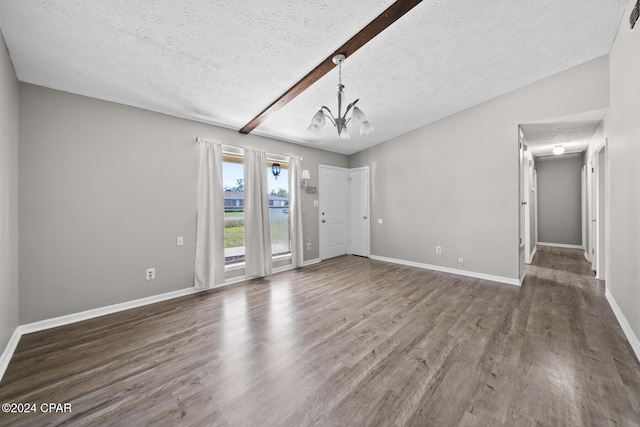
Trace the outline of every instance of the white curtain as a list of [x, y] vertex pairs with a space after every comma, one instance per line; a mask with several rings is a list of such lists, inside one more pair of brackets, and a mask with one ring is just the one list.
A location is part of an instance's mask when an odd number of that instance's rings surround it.
[[290, 241], [292, 262], [294, 268], [303, 266], [304, 260], [303, 231], [302, 206], [301, 173], [300, 158], [291, 156], [289, 163], [289, 187], [290, 191], [289, 198], [289, 209], [290, 213], [289, 226]]
[[272, 255], [269, 214], [266, 152], [246, 148], [244, 161], [245, 219], [245, 273], [247, 278], [268, 276], [272, 273]]
[[222, 148], [220, 144], [211, 142], [201, 142], [198, 188], [198, 210], [196, 239], [195, 272], [194, 286], [199, 289], [209, 289], [225, 283], [224, 236], [224, 201], [222, 171]]

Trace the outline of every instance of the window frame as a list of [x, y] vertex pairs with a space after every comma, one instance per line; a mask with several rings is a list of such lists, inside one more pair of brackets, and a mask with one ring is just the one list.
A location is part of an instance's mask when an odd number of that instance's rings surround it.
[[[234, 157], [242, 159], [243, 169], [244, 167], [244, 149], [239, 147], [223, 145], [222, 147], [223, 161], [224, 164], [224, 157]], [[271, 153], [266, 153], [266, 159], [269, 164], [275, 162], [287, 165], [287, 169], [289, 169], [290, 156]], [[289, 251], [272, 255], [272, 263], [289, 260], [291, 259], [291, 248], [290, 235], [289, 237]], [[241, 270], [245, 268], [245, 263], [244, 259], [241, 261], [227, 263], [225, 262], [225, 272]], [[287, 182], [287, 187], [290, 195], [291, 190]], [[290, 204], [285, 207], [290, 209]], [[244, 213], [244, 202], [242, 208]], [[225, 207], [225, 214], [226, 212], [226, 205]]]

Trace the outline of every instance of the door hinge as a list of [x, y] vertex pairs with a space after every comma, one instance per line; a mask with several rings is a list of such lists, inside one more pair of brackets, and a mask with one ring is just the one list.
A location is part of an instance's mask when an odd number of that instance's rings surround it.
[[595, 249], [592, 249], [592, 254], [595, 254]]
[[595, 173], [595, 169], [593, 166], [591, 169], [592, 174], [593, 173]]

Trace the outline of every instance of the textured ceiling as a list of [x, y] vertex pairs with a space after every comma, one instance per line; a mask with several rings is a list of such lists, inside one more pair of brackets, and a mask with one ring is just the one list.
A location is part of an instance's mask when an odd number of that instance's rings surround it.
[[548, 121], [530, 124], [521, 124], [527, 145], [532, 154], [536, 156], [547, 156], [552, 155], [553, 148], [557, 145], [562, 145], [565, 149], [565, 154], [580, 153], [586, 150], [594, 135], [606, 115], [607, 110], [597, 110], [579, 114], [551, 119]]
[[[232, 128], [238, 129], [393, 3], [389, 0], [304, 0], [290, 1], [172, 0], [138, 1], [25, 0], [0, 2], [0, 25], [19, 80], [26, 82]], [[362, 137], [352, 128], [350, 141], [337, 140], [330, 123], [317, 136], [305, 130], [320, 104], [336, 109], [337, 68], [253, 131], [258, 134], [347, 154], [356, 152], [531, 83], [608, 53], [624, 10], [626, 0], [522, 0], [500, 1], [426, 0], [345, 61], [342, 71], [348, 101], [358, 98], [376, 132]]]

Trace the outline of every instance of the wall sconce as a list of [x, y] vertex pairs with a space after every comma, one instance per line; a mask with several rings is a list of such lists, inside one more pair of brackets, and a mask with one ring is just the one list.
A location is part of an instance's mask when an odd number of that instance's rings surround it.
[[317, 188], [313, 186], [308, 186], [307, 182], [310, 178], [310, 174], [309, 170], [303, 170], [302, 172], [301, 179], [305, 181], [301, 184], [301, 188], [302, 188], [308, 193], [315, 193], [317, 190]]

